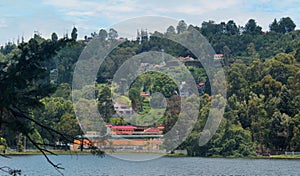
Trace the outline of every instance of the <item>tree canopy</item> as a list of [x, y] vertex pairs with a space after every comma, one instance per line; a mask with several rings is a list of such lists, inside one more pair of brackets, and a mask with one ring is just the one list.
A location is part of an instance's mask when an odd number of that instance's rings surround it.
[[[88, 106], [96, 106], [105, 122], [119, 124], [130, 124], [117, 116], [113, 106], [113, 101], [111, 95], [113, 91], [124, 89], [121, 85], [111, 85], [114, 75], [126, 60], [138, 54], [149, 51], [163, 51], [177, 58], [195, 58], [194, 54], [182, 46], [163, 37], [166, 36], [188, 37], [193, 26], [207, 38], [216, 52], [225, 56], [220, 61], [226, 74], [226, 84], [218, 86], [227, 86], [227, 103], [223, 120], [217, 132], [209, 143], [203, 146], [198, 145], [198, 140], [207, 119], [211, 103], [210, 83], [202, 64], [194, 60], [180, 61], [190, 71], [197, 85], [205, 83], [203, 87], [199, 86], [200, 106], [198, 119], [191, 133], [180, 147], [187, 149], [189, 155], [198, 155], [205, 156], [216, 155], [227, 156], [231, 155], [242, 156], [278, 151], [295, 151], [300, 150], [299, 136], [300, 132], [300, 114], [299, 110], [300, 94], [300, 63], [300, 34], [291, 18], [283, 17], [278, 22], [275, 18], [270, 25], [270, 31], [264, 32], [254, 19], [250, 19], [244, 26], [239, 26], [232, 20], [218, 24], [213, 21], [203, 22], [200, 27], [188, 25], [182, 20], [177, 25], [168, 27], [165, 33], [156, 32], [151, 34], [144, 30], [138, 31], [137, 40], [124, 39], [123, 43], [113, 50], [101, 66], [97, 75], [95, 96], [98, 100], [96, 105], [84, 98], [78, 100]], [[80, 53], [91, 39], [97, 38], [107, 44], [116, 41], [120, 37], [115, 29], [104, 30], [100, 29], [98, 33], [94, 32], [83, 40], [78, 39], [77, 30], [74, 26], [70, 39], [66, 36], [59, 39], [56, 33], [52, 33], [51, 39], [45, 39], [37, 34], [27, 42], [23, 42], [18, 44], [8, 43], [0, 48], [0, 124], [2, 128], [0, 135], [0, 145], [8, 147], [22, 149], [22, 142], [20, 138], [26, 136], [33, 146], [44, 151], [43, 145], [61, 142], [65, 145], [70, 142], [66, 136], [75, 137], [83, 133], [77, 122], [70, 95], [73, 72]], [[152, 72], [142, 73], [131, 85], [127, 101], [137, 113], [144, 115], [150, 111], [149, 98], [141, 97], [140, 92], [148, 92], [152, 94], [159, 92], [165, 96], [167, 105], [164, 113], [158, 112], [162, 116], [157, 123], [165, 126], [165, 132], [172, 128], [179, 116], [181, 106], [179, 88], [174, 81], [164, 74]], [[92, 87], [85, 87], [83, 91], [75, 90], [74, 94], [87, 94]], [[85, 116], [98, 116], [93, 111]], [[174, 69], [172, 73], [176, 74], [183, 70]], [[79, 109], [88, 108], [77, 104]], [[176, 65], [174, 61], [164, 63]], [[159, 68], [163, 63], [156, 63]], [[144, 122], [153, 117], [149, 116]]]

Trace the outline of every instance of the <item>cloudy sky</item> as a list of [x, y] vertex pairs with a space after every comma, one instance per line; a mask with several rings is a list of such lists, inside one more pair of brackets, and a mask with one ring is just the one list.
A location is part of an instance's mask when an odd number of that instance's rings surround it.
[[67, 32], [69, 33], [74, 25], [78, 28], [79, 37], [83, 38], [84, 35], [88, 35], [92, 32], [99, 31], [100, 28], [107, 28], [112, 25], [124, 20], [136, 17], [145, 16], [162, 16], [185, 20], [189, 24], [200, 26], [203, 21], [213, 20], [218, 23], [222, 21], [234, 20], [239, 25], [245, 25], [248, 19], [252, 18], [256, 20], [258, 25], [262, 26], [264, 30], [268, 30], [268, 26], [275, 18], [279, 19], [288, 16], [292, 18], [299, 29], [300, 25], [300, 1], [298, 0], [199, 0], [0, 0], [0, 7], [1, 15], [0, 22], [0, 46], [9, 41], [16, 41], [18, 37], [24, 36], [25, 40], [29, 39], [34, 33], [34, 31], [39, 31], [43, 37], [48, 38], [52, 32], [56, 32], [60, 37]]

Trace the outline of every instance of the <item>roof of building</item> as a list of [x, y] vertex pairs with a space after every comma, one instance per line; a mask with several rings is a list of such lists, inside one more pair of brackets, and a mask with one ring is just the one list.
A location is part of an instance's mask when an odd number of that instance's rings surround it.
[[137, 138], [141, 139], [148, 138], [161, 138], [164, 136], [162, 135], [155, 135], [149, 134], [151, 135], [111, 135], [111, 137], [109, 138], [116, 139], [120, 138], [125, 139], [133, 139]]
[[202, 86], [206, 85], [205, 84], [205, 82], [201, 82], [197, 85]]
[[213, 56], [218, 56], [223, 57], [225, 55], [223, 54], [216, 54]]
[[145, 130], [144, 131], [144, 132], [153, 133], [154, 132], [155, 133], [160, 131], [160, 129], [156, 128], [149, 128]]
[[156, 127], [159, 129], [164, 129], [165, 127], [160, 125]]
[[89, 145], [92, 143], [87, 139], [80, 140], [76, 139], [73, 141], [74, 144], [81, 145], [82, 141], [83, 141], [84, 146], [85, 145]]
[[150, 96], [150, 92], [140, 92], [140, 96]]
[[183, 60], [181, 61], [188, 60], [195, 60], [195, 59], [189, 56], [184, 57], [180, 56], [179, 58], [178, 56], [178, 60]]
[[114, 129], [135, 129], [138, 127], [132, 126], [112, 126], [109, 128]]

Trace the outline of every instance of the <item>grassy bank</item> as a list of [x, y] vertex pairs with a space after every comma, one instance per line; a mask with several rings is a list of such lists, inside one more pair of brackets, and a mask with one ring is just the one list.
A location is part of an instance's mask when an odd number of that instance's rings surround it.
[[[79, 154], [93, 154], [89, 151], [85, 151], [81, 152], [77, 151], [68, 151], [56, 150], [52, 150], [50, 151], [57, 155], [64, 155]], [[36, 155], [43, 154], [39, 151], [25, 151], [21, 152], [11, 151], [6, 151], [5, 155]]]
[[[232, 159], [237, 158], [254, 159], [298, 159], [296, 160], [300, 159], [300, 155], [279, 155], [263, 156], [258, 155], [254, 156], [246, 156], [242, 157], [232, 156], [209, 156], [204, 158], [225, 158]], [[189, 156], [186, 154], [180, 153], [176, 153], [174, 154], [167, 154], [164, 156], [171, 157], [199, 157], [197, 156]]]
[[273, 155], [268, 158], [275, 159], [300, 159], [300, 155]]
[[[237, 158], [256, 159], [300, 159], [300, 155], [276, 155], [266, 156], [262, 156], [256, 155], [258, 156], [247, 156], [243, 157], [231, 156], [214, 156], [204, 157], [207, 158]], [[162, 155], [168, 157], [191, 157], [186, 154], [182, 153], [167, 154], [159, 153], [151, 152], [153, 153], [145, 152], [107, 152], [104, 154], [143, 154], [143, 155], [147, 154]], [[84, 152], [76, 151], [71, 151], [55, 150], [50, 151], [57, 155], [82, 155], [92, 154], [92, 152], [90, 151], [82, 151]], [[7, 155], [38, 155], [43, 154], [39, 151], [28, 151], [20, 152], [12, 151], [8, 151], [4, 154]], [[194, 156], [197, 157], [199, 156]]]

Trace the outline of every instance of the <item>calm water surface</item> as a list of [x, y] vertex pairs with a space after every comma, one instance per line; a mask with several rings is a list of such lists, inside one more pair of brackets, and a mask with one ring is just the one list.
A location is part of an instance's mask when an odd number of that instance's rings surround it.
[[[148, 161], [141, 161], [135, 162], [122, 160], [109, 156], [102, 158], [90, 155], [63, 155], [59, 156], [52, 156], [51, 159], [57, 163], [61, 163], [64, 168], [63, 172], [65, 176], [178, 176], [187, 176], [210, 175], [281, 175], [300, 175], [300, 160], [280, 160], [258, 159], [231, 159], [209, 158], [196, 158], [182, 157], [178, 158], [172, 157], [164, 157]], [[33, 176], [55, 176], [60, 174], [49, 164], [43, 156], [39, 155], [31, 155], [29, 156], [14, 156], [9, 159], [0, 157], [0, 167], [5, 165], [17, 169], [22, 169], [22, 175]], [[144, 157], [141, 155], [133, 155], [129, 156], [135, 158]], [[0, 176], [5, 175], [5, 173], [0, 172]]]

